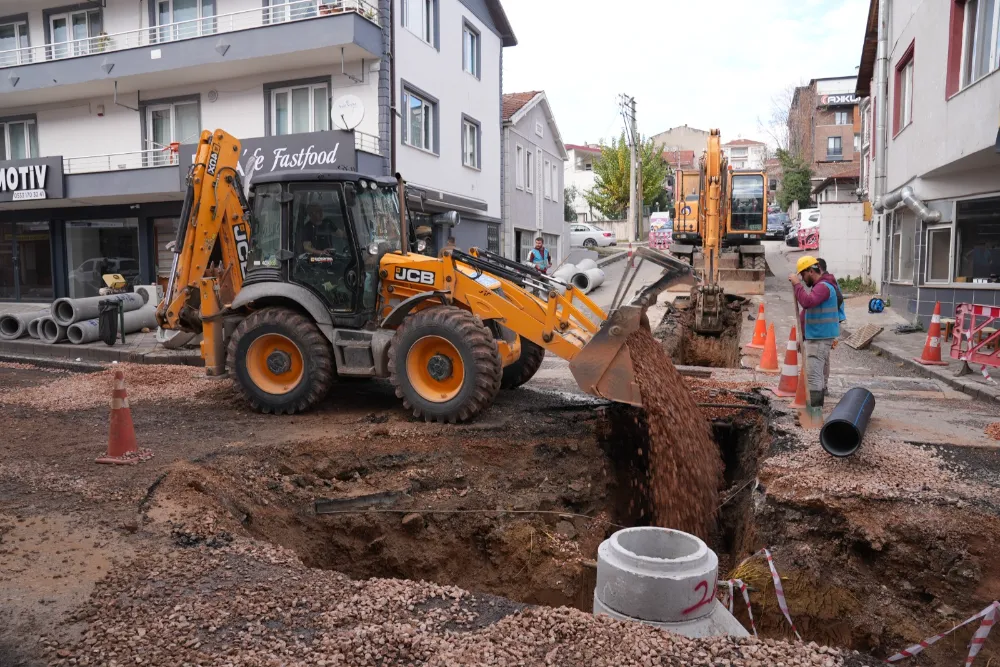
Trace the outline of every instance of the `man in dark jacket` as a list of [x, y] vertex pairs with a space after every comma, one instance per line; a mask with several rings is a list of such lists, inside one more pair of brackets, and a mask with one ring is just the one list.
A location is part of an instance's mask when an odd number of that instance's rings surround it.
[[830, 354], [834, 342], [840, 334], [837, 293], [831, 284], [821, 279], [823, 273], [815, 257], [805, 255], [797, 261], [796, 272], [788, 277], [794, 287], [796, 300], [803, 310], [799, 324], [802, 328], [806, 359], [808, 398], [810, 405], [817, 407], [823, 406], [830, 370]]

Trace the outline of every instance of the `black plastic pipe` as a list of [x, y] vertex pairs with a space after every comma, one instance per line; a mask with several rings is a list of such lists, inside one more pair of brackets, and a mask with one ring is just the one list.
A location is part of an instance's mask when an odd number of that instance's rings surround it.
[[834, 409], [822, 427], [820, 434], [820, 441], [823, 448], [830, 454], [837, 457], [846, 457], [852, 455], [860, 446], [875, 406], [874, 397], [870, 391], [860, 387], [856, 387], [849, 390]]

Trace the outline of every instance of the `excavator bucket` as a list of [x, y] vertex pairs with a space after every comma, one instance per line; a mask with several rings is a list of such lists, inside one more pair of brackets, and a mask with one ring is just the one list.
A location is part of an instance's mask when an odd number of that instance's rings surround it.
[[[613, 401], [642, 406], [642, 397], [636, 380], [633, 360], [626, 342], [629, 336], [641, 327], [650, 328], [645, 313], [649, 306], [655, 303], [658, 295], [672, 286], [685, 281], [694, 284], [695, 278], [689, 264], [657, 250], [642, 247], [635, 251], [640, 263], [633, 268], [630, 263], [623, 275], [609, 314], [599, 330], [570, 362], [570, 369], [581, 389], [590, 394]], [[628, 304], [614, 307], [620, 296], [623, 301], [631, 284], [629, 268], [633, 269], [632, 279], [644, 261], [650, 261], [665, 269], [660, 278], [639, 290]]]

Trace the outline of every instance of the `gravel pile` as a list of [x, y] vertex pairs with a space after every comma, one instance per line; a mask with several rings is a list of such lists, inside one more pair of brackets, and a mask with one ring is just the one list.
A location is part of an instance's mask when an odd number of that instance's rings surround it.
[[129, 402], [134, 405], [146, 401], [202, 401], [217, 393], [220, 400], [235, 396], [231, 381], [206, 378], [202, 368], [177, 365], [148, 365], [124, 363], [93, 373], [73, 373], [38, 386], [0, 391], [0, 404], [17, 404], [44, 410], [61, 411], [70, 411], [110, 405], [114, 370], [124, 370]]
[[985, 434], [995, 440], [1000, 440], [1000, 422], [995, 422], [988, 425], [985, 429]]
[[308, 569], [282, 549], [221, 534], [211, 536], [175, 532], [175, 538], [196, 546], [163, 554], [145, 554], [126, 568], [117, 568], [98, 586], [89, 603], [72, 617], [88, 624], [78, 643], [62, 645], [43, 637], [46, 663], [57, 665], [340, 665], [358, 667], [381, 665], [550, 665], [590, 667], [601, 665], [727, 665], [731, 667], [785, 665], [832, 667], [851, 663], [837, 649], [769, 640], [716, 638], [694, 640], [676, 636], [642, 625], [612, 621], [569, 608], [525, 607], [504, 599], [471, 594], [460, 589], [423, 582], [377, 579], [356, 582], [332, 571]]
[[649, 463], [648, 493], [656, 525], [686, 531], [707, 540], [712, 531], [719, 502], [719, 488], [723, 472], [723, 465], [718, 446], [713, 441], [709, 423], [663, 348], [647, 330], [641, 328], [629, 336], [626, 343], [633, 359], [637, 381], [641, 391], [648, 431]]
[[931, 448], [907, 444], [879, 434], [868, 434], [857, 453], [847, 458], [836, 458], [829, 455], [813, 439], [813, 432], [801, 435], [805, 447], [771, 457], [767, 461], [761, 476], [769, 491], [816, 497], [827, 495], [862, 497], [883, 500], [887, 499], [971, 496], [977, 492], [945, 467], [945, 462]]

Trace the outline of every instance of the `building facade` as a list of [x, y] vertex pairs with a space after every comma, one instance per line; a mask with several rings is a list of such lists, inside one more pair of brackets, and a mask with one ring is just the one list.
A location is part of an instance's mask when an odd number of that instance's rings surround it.
[[565, 144], [567, 159], [564, 165], [564, 179], [565, 187], [574, 189], [575, 195], [571, 205], [576, 214], [577, 222], [584, 222], [602, 221], [606, 218], [597, 210], [590, 206], [586, 200], [585, 194], [594, 188], [596, 179], [593, 169], [595, 161], [599, 158], [601, 151], [599, 146], [586, 144], [582, 145]]
[[690, 127], [685, 125], [675, 127], [655, 135], [652, 138], [654, 145], [659, 146], [663, 152], [686, 151], [691, 151], [700, 156], [706, 149], [709, 135], [708, 131]]
[[[864, 120], [866, 156], [863, 185], [872, 209], [867, 252], [870, 256], [869, 274], [896, 308], [927, 324], [935, 304], [940, 302], [943, 316], [953, 315], [955, 303], [1000, 304], [1000, 157], [997, 153], [997, 110], [1000, 106], [1000, 79], [989, 75], [1000, 68], [1000, 49], [995, 17], [1000, 16], [999, 0], [924, 2], [915, 0], [871, 1], [856, 94], [866, 98]], [[892, 206], [903, 188], [909, 187], [907, 203]], [[886, 55], [880, 63], [879, 50]]]
[[536, 237], [542, 237], [556, 265], [566, 256], [569, 249], [568, 225], [564, 219], [564, 192], [565, 164], [568, 157], [551, 108], [543, 91], [503, 95], [503, 116], [504, 127], [503, 143], [505, 156], [503, 245], [505, 256], [525, 261]]
[[767, 144], [758, 141], [741, 138], [722, 144], [722, 150], [730, 165], [735, 169], [764, 170], [768, 155]]
[[[63, 7], [58, 1], [28, 2], [7, 2], [0, 22], [0, 129], [3, 133], [0, 169], [20, 176], [0, 196], [0, 300], [39, 301], [96, 294], [103, 273], [118, 272], [135, 282], [166, 282], [172, 257], [165, 245], [175, 237], [192, 144], [203, 129], [222, 128], [244, 141], [241, 167], [247, 180], [260, 169], [287, 168], [296, 157], [334, 168], [355, 168], [365, 173], [390, 174], [393, 166], [411, 177], [426, 212], [445, 207], [460, 211], [476, 243], [487, 238], [487, 219], [498, 228], [501, 220], [500, 79], [501, 44], [514, 42], [499, 2], [492, 0], [302, 0], [257, 2], [253, 0], [106, 0]], [[409, 124], [390, 122], [394, 87], [396, 100], [410, 103]], [[397, 69], [393, 86], [389, 65], [390, 8], [395, 24]], [[433, 71], [431, 79], [408, 67], [417, 61]], [[411, 30], [420, 20], [430, 41]], [[475, 152], [465, 152], [466, 136], [475, 138]], [[464, 135], [466, 120], [478, 125], [474, 134]]]
[[858, 106], [860, 99], [855, 93], [857, 77], [814, 78], [807, 85], [795, 88], [788, 118], [789, 147], [792, 152], [802, 158], [812, 169], [814, 186], [828, 177], [849, 170], [860, 173], [860, 142], [861, 124]]

